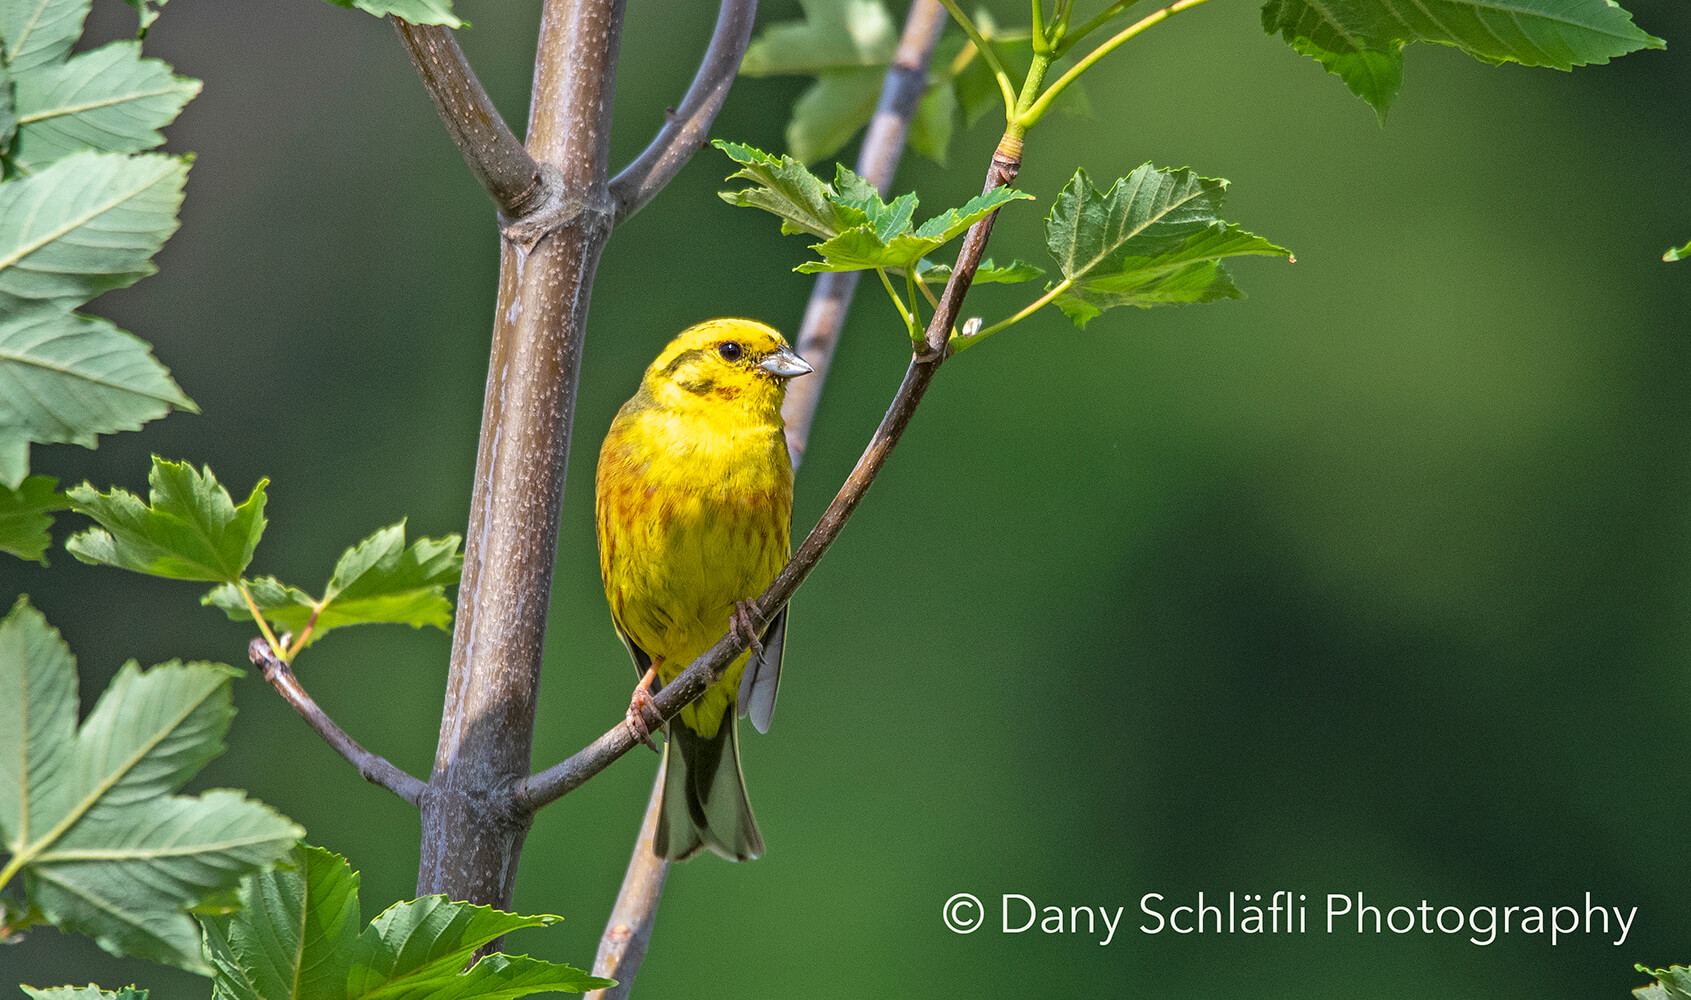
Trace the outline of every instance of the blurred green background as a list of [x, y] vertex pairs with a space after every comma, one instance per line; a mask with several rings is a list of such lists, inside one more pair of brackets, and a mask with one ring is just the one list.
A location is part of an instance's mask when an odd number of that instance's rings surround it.
[[[1111, 996], [1626, 997], [1643, 963], [1691, 962], [1691, 707], [1691, 266], [1658, 259], [1691, 236], [1691, 4], [1627, 0], [1640, 25], [1674, 47], [1571, 73], [1484, 66], [1444, 47], [1411, 48], [1404, 90], [1385, 129], [1339, 82], [1258, 29], [1255, 0], [1223, 0], [1150, 32], [1088, 77], [1095, 119], [1054, 119], [1033, 135], [1020, 185], [1042, 201], [1006, 210], [991, 252], [1042, 260], [1041, 215], [1076, 164], [1103, 182], [1147, 160], [1233, 180], [1226, 217], [1295, 250], [1297, 265], [1250, 259], [1234, 268], [1248, 301], [1104, 316], [1082, 334], [1053, 310], [949, 364], [885, 474], [796, 602], [780, 716], [771, 735], [745, 739], [746, 773], [770, 852], [749, 866], [702, 858], [673, 872], [640, 996]], [[171, 147], [197, 153], [180, 232], [161, 254], [161, 273], [92, 307], [146, 337], [202, 409], [82, 448], [36, 449], [37, 470], [142, 490], [149, 451], [208, 463], [237, 492], [270, 475], [270, 527], [253, 568], [315, 586], [344, 546], [405, 515], [414, 533], [461, 532], [466, 516], [495, 282], [495, 223], [385, 24], [313, 1], [174, 0], [148, 38], [148, 50], [206, 85], [171, 133]], [[551, 620], [535, 763], [551, 764], [620, 719], [634, 678], [603, 607], [591, 523], [592, 464], [607, 423], [661, 343], [692, 321], [729, 312], [796, 329], [810, 280], [790, 273], [805, 243], [715, 198], [729, 163], [709, 150], [610, 243], [595, 291]], [[413, 890], [417, 827], [413, 810], [358, 780], [256, 677], [246, 679], [228, 751], [195, 785], [248, 787], [362, 869], [366, 918]], [[242, 660], [250, 631], [198, 606], [196, 588], [83, 566], [55, 548], [52, 568], [0, 564], [0, 602], [27, 591], [80, 656], [86, 704], [124, 658]], [[567, 916], [562, 928], [515, 937], [510, 950], [589, 964], [657, 761], [641, 751], [540, 816], [524, 856], [516, 907]], [[431, 763], [449, 639], [441, 633], [376, 628], [343, 631], [301, 659], [300, 676], [350, 733], [418, 775]], [[807, 529], [846, 472], [894, 389], [908, 352], [886, 302], [866, 293], [852, 315], [799, 480], [796, 522]], [[1371, 904], [1578, 905], [1586, 893], [1639, 914], [1623, 947], [1611, 935], [1509, 936], [1479, 948], [1460, 935], [1317, 933], [1322, 895], [1363, 892]], [[613, 160], [637, 153], [689, 80], [715, 8], [634, 0], [622, 49]], [[1191, 903], [1198, 893], [1308, 893], [1312, 930], [1302, 936], [1142, 935], [1141, 895]], [[142, 983], [161, 997], [205, 996], [206, 984], [46, 930], [0, 953], [6, 983]], [[463, 42], [509, 119], [525, 119], [536, 0], [464, 0]], [[999, 895], [1127, 908], [1116, 940], [997, 931]], [[800, 79], [741, 80], [712, 133], [776, 150]], [[996, 134], [986, 122], [953, 145], [951, 171], [912, 158], [897, 181], [936, 208], [976, 192]], [[989, 927], [968, 937], [944, 929], [941, 904], [964, 890], [989, 901]], [[129, 7], [98, 0], [92, 38], [133, 30]], [[1023, 293], [984, 288], [969, 303], [991, 321], [1021, 304]], [[799, 15], [792, 0], [772, 0], [763, 22]]]

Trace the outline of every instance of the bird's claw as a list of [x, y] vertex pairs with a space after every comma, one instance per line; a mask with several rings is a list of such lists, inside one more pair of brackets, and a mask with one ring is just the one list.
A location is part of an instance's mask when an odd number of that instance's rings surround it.
[[637, 741], [644, 744], [656, 752], [661, 752], [652, 738], [652, 733], [662, 728], [664, 723], [654, 704], [651, 689], [657, 671], [654, 666], [646, 672], [632, 694], [625, 721], [631, 733]]
[[746, 640], [755, 658], [762, 658], [763, 648], [752, 611], [752, 601], [736, 601], [731, 616], [731, 628]]

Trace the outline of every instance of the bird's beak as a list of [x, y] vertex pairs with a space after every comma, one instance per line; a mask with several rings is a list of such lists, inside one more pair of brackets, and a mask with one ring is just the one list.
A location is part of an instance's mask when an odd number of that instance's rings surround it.
[[814, 372], [813, 367], [797, 355], [789, 347], [782, 347], [759, 362], [758, 367], [779, 378], [788, 379]]

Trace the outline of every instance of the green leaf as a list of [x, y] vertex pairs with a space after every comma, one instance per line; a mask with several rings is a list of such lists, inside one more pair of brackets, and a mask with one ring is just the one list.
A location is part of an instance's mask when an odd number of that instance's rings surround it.
[[48, 512], [67, 509], [70, 505], [66, 497], [54, 490], [57, 480], [48, 476], [35, 476], [24, 480], [15, 491], [0, 483], [0, 551], [46, 565], [45, 550], [52, 544], [47, 530], [53, 522]]
[[762, 208], [782, 218], [782, 232], [786, 234], [807, 233], [827, 240], [844, 229], [862, 223], [861, 212], [854, 215], [848, 209], [834, 201], [835, 190], [810, 172], [802, 163], [790, 156], [775, 157], [747, 145], [716, 140], [712, 144], [742, 166], [726, 180], [749, 180], [753, 185], [739, 190], [720, 192], [720, 197], [731, 205]]
[[67, 156], [34, 175], [0, 184], [0, 313], [11, 312], [30, 302], [48, 300], [74, 307], [106, 290], [127, 286], [156, 270], [150, 259], [178, 226], [176, 217], [189, 165], [185, 159], [159, 154], [125, 155], [87, 151]]
[[1636, 965], [1638, 971], [1657, 977], [1658, 982], [1632, 991], [1634, 996], [1641, 1000], [1691, 1000], [1691, 968], [1676, 966], [1663, 970], [1652, 970], [1643, 965]]
[[[1005, 266], [997, 266], [990, 257], [981, 262], [972, 281], [973, 285], [993, 283], [1020, 283], [1043, 276], [1045, 270], [1018, 259]], [[919, 273], [923, 280], [931, 282], [948, 280], [953, 268], [948, 264], [929, 264], [925, 262], [919, 266]]]
[[454, 28], [467, 27], [468, 23], [455, 17], [450, 0], [326, 0], [331, 4], [342, 8], [363, 10], [378, 17], [394, 16], [415, 24], [443, 25]]
[[296, 845], [289, 864], [243, 880], [238, 891], [241, 905], [229, 914], [202, 918], [206, 954], [213, 967], [213, 1000], [339, 1000], [346, 997], [346, 978], [361, 925], [358, 896], [360, 880], [342, 857], [318, 847]]
[[785, 134], [788, 151], [795, 159], [809, 164], [835, 153], [872, 119], [885, 72], [879, 68], [853, 68], [819, 73], [816, 81], [803, 92], [794, 104]]
[[157, 59], [142, 59], [139, 41], [121, 41], [73, 57], [69, 61], [17, 79], [16, 108], [19, 127], [12, 154], [15, 162], [29, 173], [82, 148], [127, 153], [144, 151], [164, 142], [160, 132], [200, 90], [200, 81], [174, 76], [167, 64]]
[[[405, 548], [404, 521], [380, 530], [342, 555], [320, 601], [269, 576], [249, 583], [249, 591], [266, 618], [279, 629], [299, 633], [317, 612], [308, 645], [336, 627], [370, 623], [395, 623], [451, 629], [453, 603], [445, 595], [445, 587], [456, 583], [461, 573], [460, 536], [449, 535], [439, 540], [422, 538]], [[205, 595], [201, 603], [221, 607], [232, 620], [246, 620], [251, 616], [245, 601], [234, 586], [226, 584]]]
[[120, 487], [102, 495], [85, 483], [67, 491], [77, 511], [95, 519], [102, 526], [73, 536], [66, 544], [67, 551], [84, 563], [111, 565], [163, 578], [234, 583], [248, 565], [266, 524], [264, 516], [266, 478], [257, 482], [247, 500], [237, 507], [209, 469], [197, 473], [190, 464], [167, 461], [155, 456], [149, 477], [151, 505]]
[[946, 166], [949, 143], [954, 133], [959, 104], [953, 87], [944, 85], [930, 86], [918, 103], [908, 132], [908, 143], [913, 150], [942, 166]]
[[81, 34], [84, 21], [91, 7], [91, 0], [8, 0], [0, 5], [0, 38], [5, 42], [5, 60], [14, 76], [26, 73], [39, 67], [64, 60]]
[[1350, 90], [1375, 108], [1382, 122], [1403, 80], [1402, 47], [1418, 41], [1452, 45], [1487, 63], [1509, 62], [1567, 70], [1577, 66], [1606, 63], [1610, 58], [1644, 48], [1663, 48], [1665, 43], [1634, 26], [1630, 14], [1611, 0], [1423, 0], [1407, 4], [1384, 0], [1268, 0], [1262, 10], [1262, 26], [1268, 34], [1279, 34], [1298, 51], [1313, 58], [1342, 79]]
[[302, 845], [289, 866], [251, 877], [242, 887], [243, 908], [228, 916], [204, 919], [206, 952], [214, 966], [214, 1000], [470, 1000], [477, 998], [515, 998], [543, 991], [579, 992], [613, 985], [572, 967], [520, 956], [488, 955], [466, 970], [475, 949], [510, 931], [555, 923], [557, 916], [520, 916], [432, 895], [390, 907], [359, 933], [358, 877], [339, 855]]
[[1010, 188], [1000, 187], [973, 198], [960, 208], [948, 209], [911, 231], [910, 216], [916, 205], [915, 196], [906, 194], [887, 206], [871, 194], [871, 201], [847, 203], [852, 208], [862, 204], [866, 222], [812, 247], [823, 257], [823, 261], [802, 263], [796, 270], [806, 273], [915, 266], [924, 256], [960, 235], [976, 222], [1011, 201], [1033, 197]]
[[830, 70], [850, 68], [884, 68], [891, 61], [896, 48], [898, 32], [892, 16], [880, 0], [800, 0], [804, 20], [782, 22], [768, 27], [747, 49], [739, 70], [742, 75], [756, 77], [779, 75], [813, 75]]
[[0, 883], [22, 870], [27, 899], [54, 925], [90, 935], [105, 949], [208, 973], [194, 922], [184, 911], [283, 856], [303, 832], [284, 817], [234, 791], [215, 790], [194, 798], [171, 794], [219, 752], [233, 712], [229, 685], [238, 672], [220, 664], [168, 662], [143, 673], [132, 660], [122, 668], [78, 730], [75, 664], [67, 647], [39, 613], [21, 599], [0, 625], [0, 833], [11, 856]]
[[4, 62], [0, 62], [0, 154], [7, 153], [15, 136], [17, 121], [13, 92], [14, 88], [11, 76]]
[[115, 991], [102, 990], [97, 986], [91, 984], [84, 987], [63, 986], [44, 989], [38, 989], [21, 984], [19, 988], [35, 1000], [147, 1000], [150, 991], [131, 985]]
[[480, 946], [518, 929], [549, 925], [561, 919], [555, 916], [521, 916], [450, 900], [440, 895], [395, 904], [375, 919], [359, 938], [347, 982], [349, 1000], [378, 995], [396, 1000], [454, 1000], [461, 997], [515, 997], [543, 991], [579, 992], [613, 986], [613, 981], [597, 978], [575, 968], [520, 956], [488, 955], [466, 971], [464, 965]]
[[1663, 254], [1663, 260], [1669, 262], [1691, 259], [1691, 241], [1683, 246], [1675, 248], [1671, 248]]
[[197, 412], [195, 404], [185, 396], [164, 367], [153, 358], [148, 344], [102, 319], [66, 312], [51, 303], [14, 311], [0, 318], [0, 485], [15, 486], [29, 473], [28, 450], [32, 443], [74, 443], [93, 449], [98, 434], [138, 429], [144, 422], [164, 416], [173, 408]]
[[1149, 306], [1210, 301], [1240, 295], [1220, 262], [1227, 257], [1243, 255], [1291, 256], [1288, 251], [1225, 222], [1217, 216], [1225, 196], [1226, 181], [1198, 177], [1190, 169], [1164, 170], [1145, 164], [1103, 193], [1093, 187], [1084, 171], [1078, 171], [1058, 197], [1047, 220], [1047, 242], [1068, 286], [1055, 301], [1080, 328], [1103, 310], [1121, 305]]
[[160, 14], [160, 10], [154, 8], [154, 3], [160, 8], [166, 4], [168, 0], [124, 0], [137, 10], [139, 20], [137, 38], [144, 38], [152, 24], [156, 21]]
[[[896, 51], [898, 32], [893, 18], [881, 0], [801, 0], [805, 19], [778, 23], [765, 29], [749, 47], [739, 70], [745, 76], [805, 75], [818, 78], [796, 100], [786, 130], [787, 152], [801, 162], [811, 163], [838, 152], [871, 120], [886, 72]], [[934, 74], [911, 122], [910, 147], [943, 165], [956, 114], [956, 96], [948, 79]]]

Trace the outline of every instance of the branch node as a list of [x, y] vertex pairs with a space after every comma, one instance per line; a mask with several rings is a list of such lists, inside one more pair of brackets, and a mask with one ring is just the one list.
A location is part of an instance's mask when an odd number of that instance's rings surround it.
[[542, 193], [534, 209], [515, 219], [500, 216], [502, 235], [525, 253], [532, 252], [540, 240], [551, 233], [582, 220], [592, 228], [609, 228], [614, 218], [614, 206], [608, 195], [602, 195], [591, 202], [566, 196], [561, 172], [555, 165], [542, 163], [540, 184]]

